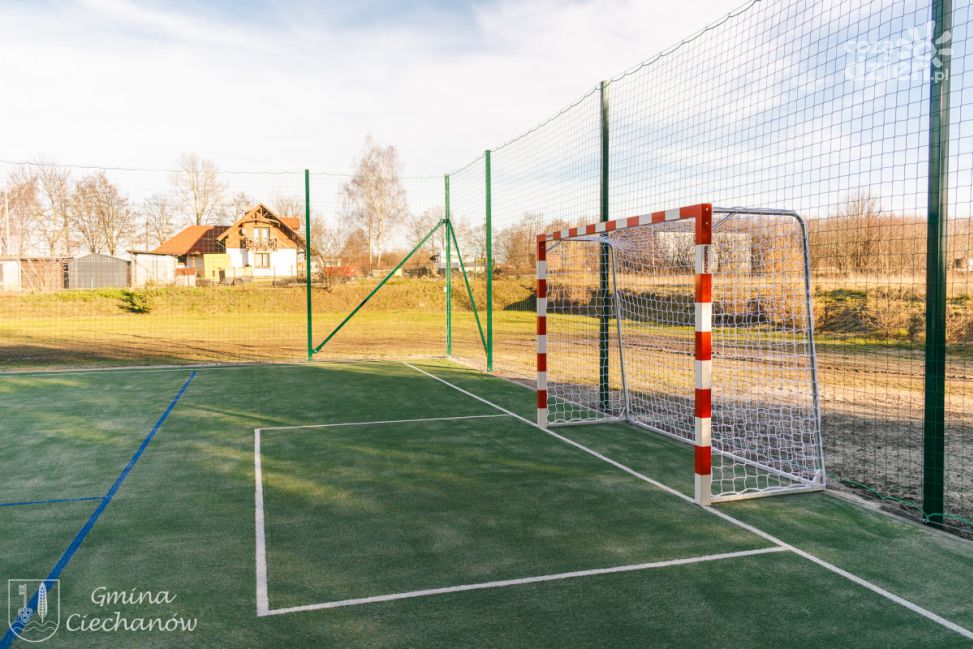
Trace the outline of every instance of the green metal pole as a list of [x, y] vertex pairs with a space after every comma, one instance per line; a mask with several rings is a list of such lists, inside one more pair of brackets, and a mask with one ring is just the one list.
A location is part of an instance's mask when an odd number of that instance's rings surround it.
[[[938, 51], [942, 66], [937, 66], [935, 60], [931, 66], [929, 125], [929, 149], [927, 251], [926, 324], [923, 459], [923, 508], [926, 520], [932, 526], [941, 527], [945, 505], [945, 388], [947, 284], [947, 269], [946, 262], [948, 227], [948, 171], [950, 64], [948, 49]], [[942, 36], [951, 32], [952, 0], [933, 0], [934, 43], [939, 43]]]
[[[599, 326], [599, 399], [603, 412], [610, 408], [609, 357], [609, 323], [612, 310], [609, 303], [610, 246], [602, 243], [600, 259], [600, 301], [602, 308]], [[600, 219], [603, 223], [609, 220], [609, 138], [607, 82], [602, 81], [600, 85], [600, 133], [601, 155], [600, 190]]]
[[445, 209], [444, 218], [446, 230], [445, 259], [445, 282], [446, 304], [446, 356], [452, 356], [452, 334], [451, 301], [451, 238], [450, 234], [452, 229], [450, 217], [450, 178], [448, 174], [445, 177]]
[[485, 152], [485, 197], [486, 277], [486, 346], [487, 372], [493, 372], [493, 263], [492, 240], [492, 188], [491, 165], [491, 152], [488, 148]]
[[308, 361], [312, 360], [314, 353], [313, 344], [312, 311], [311, 244], [311, 234], [310, 179], [309, 170], [305, 169], [305, 249], [306, 295], [306, 316], [307, 338], [307, 355]]
[[468, 277], [458, 241], [455, 234], [455, 230], [450, 227], [449, 234], [452, 239], [459, 265], [474, 315], [479, 334], [484, 350], [487, 350], [487, 342], [481, 322], [471, 285]]
[[342, 321], [326, 338], [324, 341], [313, 350], [316, 353], [320, 351], [367, 303], [395, 274], [401, 268], [406, 264], [417, 251], [421, 249], [429, 239], [445, 221], [439, 221], [422, 239], [372, 290]]

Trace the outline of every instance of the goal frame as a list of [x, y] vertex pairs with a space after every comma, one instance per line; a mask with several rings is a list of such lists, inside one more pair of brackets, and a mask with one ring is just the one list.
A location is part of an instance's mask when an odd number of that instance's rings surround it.
[[[714, 208], [710, 202], [568, 228], [538, 235], [536, 253], [537, 425], [548, 429], [547, 330], [547, 306], [548, 290], [547, 251], [549, 243], [605, 234], [613, 231], [652, 225], [670, 221], [693, 220], [695, 236], [695, 282], [694, 301], [695, 317], [694, 372], [695, 380], [694, 403], [694, 481], [695, 501], [702, 506], [708, 506], [715, 502], [806, 491], [818, 491], [825, 488], [823, 449], [821, 444], [818, 374], [814, 335], [807, 224], [796, 211], [761, 208]], [[794, 218], [800, 226], [803, 244], [804, 279], [813, 415], [816, 427], [816, 442], [821, 468], [818, 476], [798, 487], [714, 498], [712, 494], [712, 369], [713, 279], [711, 259], [714, 214], [741, 215], [785, 216]], [[684, 438], [634, 422], [629, 422], [686, 443]], [[603, 254], [601, 280], [606, 283], [608, 275]], [[614, 417], [591, 422], [598, 423], [620, 419], [630, 421], [627, 417]]]

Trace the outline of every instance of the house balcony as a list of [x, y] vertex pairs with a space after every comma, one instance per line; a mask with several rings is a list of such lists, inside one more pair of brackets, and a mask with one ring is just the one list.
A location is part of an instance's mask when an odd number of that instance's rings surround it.
[[274, 251], [278, 249], [278, 243], [277, 239], [261, 240], [262, 239], [242, 238], [242, 248], [254, 251]]

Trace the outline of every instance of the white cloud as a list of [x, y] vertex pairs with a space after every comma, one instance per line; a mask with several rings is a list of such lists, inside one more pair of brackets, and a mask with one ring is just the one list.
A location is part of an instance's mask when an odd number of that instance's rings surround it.
[[198, 151], [230, 169], [348, 169], [368, 132], [400, 149], [409, 174], [438, 174], [463, 165], [487, 147], [509, 140], [577, 98], [597, 83], [658, 52], [735, 7], [741, 0], [697, 0], [689, 13], [684, 5], [618, 0], [593, 1], [509, 0], [475, 6], [471, 21], [462, 22], [452, 15], [425, 12], [423, 23], [371, 21], [368, 26], [339, 27], [311, 14], [294, 13], [291, 22], [260, 24], [241, 19], [237, 23], [187, 10], [151, 8], [126, 0], [85, 0], [60, 4], [10, 3], [0, 6], [0, 69], [4, 98], [0, 112], [0, 159], [27, 159], [42, 155], [65, 162], [125, 166], [170, 167], [181, 151]]

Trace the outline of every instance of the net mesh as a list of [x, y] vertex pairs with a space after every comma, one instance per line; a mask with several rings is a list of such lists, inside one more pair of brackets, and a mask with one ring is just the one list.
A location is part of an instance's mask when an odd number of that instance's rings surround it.
[[[548, 242], [547, 365], [549, 422], [557, 424], [620, 418], [692, 444], [695, 438], [695, 222], [683, 220], [619, 229], [602, 236], [583, 236]], [[715, 217], [710, 266], [713, 276], [712, 333], [713, 342], [712, 485], [714, 500], [824, 485], [808, 297], [805, 231], [800, 221], [790, 216], [736, 214]]]

